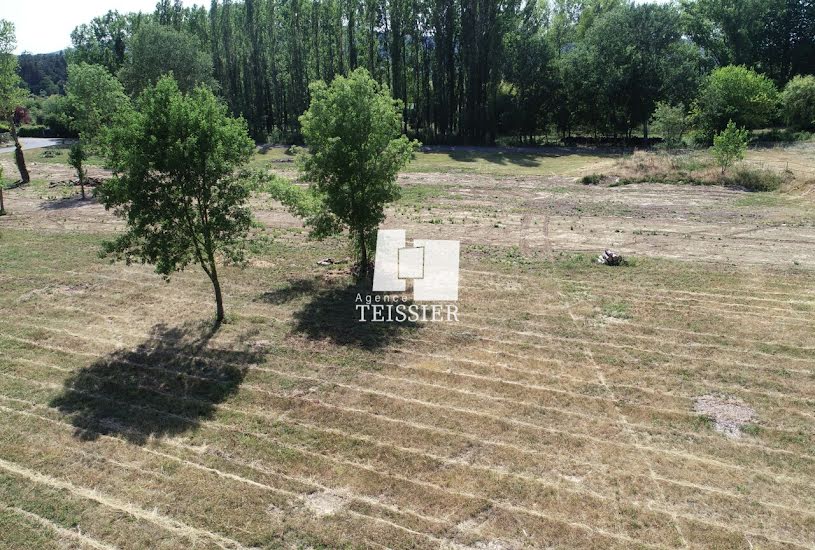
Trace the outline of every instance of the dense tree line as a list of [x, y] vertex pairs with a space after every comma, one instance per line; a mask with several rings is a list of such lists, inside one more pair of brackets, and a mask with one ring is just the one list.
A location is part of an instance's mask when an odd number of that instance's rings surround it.
[[500, 134], [531, 141], [544, 134], [622, 136], [649, 133], [648, 122], [658, 103], [692, 106], [709, 73], [717, 67], [738, 64], [762, 74], [779, 87], [797, 75], [815, 74], [815, 0], [685, 0], [673, 5], [634, 4], [624, 0], [262, 0], [213, 0], [209, 7], [183, 8], [179, 1], [161, 0], [152, 14], [107, 14], [75, 29], [69, 60], [105, 65], [133, 94], [171, 69], [183, 87], [206, 81], [225, 99], [232, 112], [245, 116], [254, 139], [300, 139], [299, 117], [310, 103], [309, 82], [330, 80], [362, 66], [404, 104], [404, 130], [426, 142], [491, 143]]

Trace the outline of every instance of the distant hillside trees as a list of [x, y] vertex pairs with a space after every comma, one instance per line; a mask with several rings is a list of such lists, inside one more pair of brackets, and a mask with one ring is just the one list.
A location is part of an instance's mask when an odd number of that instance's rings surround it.
[[34, 54], [24, 53], [19, 56], [19, 74], [33, 95], [42, 95], [47, 96], [63, 93], [67, 77], [67, 63], [63, 52], [43, 54]]

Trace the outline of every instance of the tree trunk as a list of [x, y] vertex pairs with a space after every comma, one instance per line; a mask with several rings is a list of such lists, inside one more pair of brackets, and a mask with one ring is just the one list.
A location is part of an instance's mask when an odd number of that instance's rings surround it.
[[11, 120], [9, 126], [11, 135], [15, 144], [15, 158], [16, 164], [20, 173], [22, 183], [25, 184], [30, 182], [30, 176], [26, 166], [22, 148], [20, 144], [15, 125], [13, 120]]
[[80, 178], [81, 198], [81, 200], [85, 200], [86, 198], [86, 196], [84, 186], [84, 179], [82, 178]]
[[220, 326], [223, 322], [225, 316], [222, 293], [217, 273], [214, 256], [211, 253], [209, 256], [210, 272], [209, 272], [214, 291], [216, 303], [216, 312], [215, 327]]
[[0, 216], [5, 215], [4, 203], [2, 182], [0, 182]]
[[359, 280], [361, 281], [367, 278], [369, 269], [368, 262], [367, 242], [366, 241], [365, 230], [361, 229], [359, 233], [360, 251], [360, 259]]

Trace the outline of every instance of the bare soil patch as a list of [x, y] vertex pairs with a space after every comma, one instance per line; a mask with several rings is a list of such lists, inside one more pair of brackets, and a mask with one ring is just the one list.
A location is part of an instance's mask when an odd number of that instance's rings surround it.
[[712, 420], [717, 431], [730, 438], [739, 438], [742, 434], [742, 428], [755, 420], [756, 416], [755, 410], [739, 399], [731, 396], [721, 395], [705, 395], [695, 398], [694, 403], [694, 410]]

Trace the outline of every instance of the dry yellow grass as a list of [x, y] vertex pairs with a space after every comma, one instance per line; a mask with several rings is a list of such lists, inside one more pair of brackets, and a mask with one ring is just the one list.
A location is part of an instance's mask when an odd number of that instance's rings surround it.
[[[626, 207], [652, 213], [648, 223], [663, 233], [672, 222], [684, 232], [708, 231], [746, 260], [723, 262], [712, 244], [686, 262], [659, 257], [660, 236], [638, 235], [626, 246], [644, 251], [630, 267], [614, 269], [592, 264], [592, 254], [563, 254], [572, 223], [595, 250], [606, 239], [580, 226], [593, 216], [607, 226], [620, 212], [592, 209], [621, 199], [618, 188], [588, 188], [568, 180], [450, 180], [432, 175], [402, 182], [407, 186], [439, 185], [421, 195], [422, 206], [404, 202], [391, 212], [388, 223], [408, 227], [413, 236], [463, 235], [460, 322], [400, 328], [354, 325], [350, 282], [315, 266], [316, 259], [343, 254], [343, 240], [311, 243], [298, 228], [260, 231], [255, 247], [260, 263], [223, 272], [230, 321], [215, 335], [206, 330], [212, 301], [206, 277], [191, 270], [165, 284], [146, 267], [111, 265], [95, 257], [98, 245], [117, 225], [94, 205], [50, 211], [32, 191], [10, 192], [12, 215], [0, 221], [0, 519], [7, 547], [364, 547], [433, 548], [618, 547], [810, 548], [815, 538], [815, 358], [815, 278], [810, 264], [754, 261], [745, 251], [807, 246], [811, 220], [797, 201], [749, 207], [758, 225], [796, 221], [775, 241], [730, 236], [741, 196], [680, 187], [669, 195], [673, 208], [696, 208], [702, 218], [677, 221], [653, 202], [662, 188], [625, 190]], [[693, 409], [695, 397], [719, 393], [739, 398], [757, 412], [737, 439], [725, 437]], [[271, 224], [294, 225], [273, 208], [258, 215]], [[531, 198], [559, 201], [561, 222]], [[470, 222], [431, 224], [434, 216]], [[493, 227], [493, 209], [509, 227]]]

